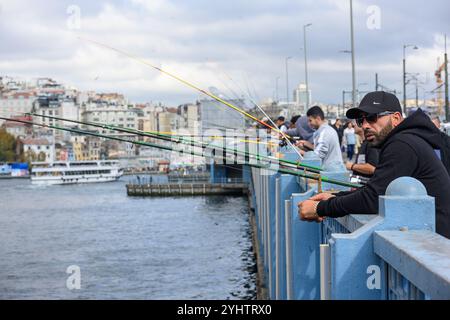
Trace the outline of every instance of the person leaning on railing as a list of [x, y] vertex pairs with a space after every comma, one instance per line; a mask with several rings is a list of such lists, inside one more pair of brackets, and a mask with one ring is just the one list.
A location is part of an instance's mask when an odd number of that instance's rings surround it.
[[313, 144], [306, 140], [301, 140], [296, 142], [296, 145], [302, 149], [300, 152], [304, 154], [306, 150], [311, 150], [321, 159], [323, 168], [327, 168], [332, 164], [343, 164], [342, 156], [337, 132], [329, 125], [325, 118], [323, 110], [318, 106], [312, 106], [307, 112], [309, 126], [315, 130], [313, 136]]
[[351, 182], [363, 184], [366, 184], [373, 175], [378, 164], [379, 160], [379, 148], [373, 147], [366, 139], [365, 141], [364, 132], [360, 126], [354, 125], [355, 129], [355, 133], [357, 138], [357, 145], [359, 145], [356, 157], [354, 162], [347, 161], [346, 168], [351, 171], [352, 171]]
[[378, 197], [384, 194], [389, 183], [399, 177], [408, 176], [415, 178], [423, 183], [429, 195], [435, 198], [436, 210], [436, 232], [450, 239], [450, 177], [446, 168], [437, 155], [436, 149], [443, 148], [442, 142], [439, 131], [424, 112], [420, 109], [405, 119], [403, 118], [399, 101], [395, 95], [380, 91], [367, 94], [361, 102], [358, 108], [349, 109], [346, 114], [349, 119], [356, 119], [357, 124], [364, 130], [365, 139], [373, 146], [380, 148], [379, 162], [373, 176], [365, 186], [354, 191], [342, 192], [336, 195], [322, 193], [298, 204], [300, 219], [308, 221], [321, 221], [326, 217], [339, 217], [351, 214], [378, 214]]

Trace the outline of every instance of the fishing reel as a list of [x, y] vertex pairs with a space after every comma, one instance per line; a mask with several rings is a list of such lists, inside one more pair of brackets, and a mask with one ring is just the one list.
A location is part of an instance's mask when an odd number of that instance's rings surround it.
[[286, 147], [288, 145], [286, 140], [284, 139], [282, 140], [280, 140], [279, 145], [279, 147]]
[[299, 137], [289, 137], [289, 138], [285, 138], [280, 140], [279, 145], [280, 147], [284, 147], [288, 146], [287, 139], [289, 139], [290, 143], [291, 142], [294, 146], [296, 142], [297, 141], [302, 139]]

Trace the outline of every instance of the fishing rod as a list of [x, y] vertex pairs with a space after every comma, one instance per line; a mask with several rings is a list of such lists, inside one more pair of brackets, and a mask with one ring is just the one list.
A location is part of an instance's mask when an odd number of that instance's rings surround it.
[[[209, 144], [195, 140], [180, 138], [175, 138], [170, 135], [151, 132], [147, 132], [139, 130], [127, 128], [124, 128], [113, 125], [94, 122], [87, 122], [46, 115], [42, 115], [34, 113], [26, 113], [26, 115], [36, 116], [49, 119], [58, 120], [105, 129], [121, 132], [135, 134], [142, 136], [178, 143], [191, 144], [195, 146], [204, 148], [212, 146]], [[271, 161], [279, 161], [283, 165], [289, 166], [298, 169], [305, 169], [317, 173], [322, 170], [320, 167], [304, 164], [298, 162], [275, 158], [274, 157], [264, 156], [232, 148], [227, 148], [215, 145], [213, 146], [226, 152], [235, 152], [240, 155], [245, 156], [254, 157], [258, 160], [267, 159]]]
[[[272, 124], [272, 125], [276, 127], [275, 123], [271, 118], [258, 103], [256, 103], [252, 97], [249, 94], [242, 90], [242, 88], [235, 82], [233, 78], [224, 72], [224, 73], [236, 86], [240, 91], [245, 93], [252, 104], [258, 108], [263, 114]], [[284, 133], [283, 131], [279, 130], [279, 132], [288, 145], [294, 150], [300, 158], [300, 159], [304, 159], [300, 152], [292, 143], [289, 136]]]
[[[0, 117], [3, 120], [21, 123], [40, 127], [53, 129], [85, 135], [123, 142], [170, 151], [182, 153], [187, 153], [187, 150], [178, 150], [169, 146], [140, 141], [136, 141], [114, 136], [108, 136], [98, 133], [81, 130], [72, 128], [62, 127], [54, 125], [41, 124], [30, 121]], [[320, 174], [306, 173], [306, 171], [296, 170], [296, 171], [283, 168], [274, 168], [270, 166], [266, 166], [261, 164], [251, 163], [247, 163], [245, 164], [251, 167], [258, 168], [297, 176], [341, 186], [353, 188], [360, 188], [362, 185], [331, 179]], [[188, 154], [200, 157], [208, 157], [201, 153], [197, 152], [191, 149]], [[228, 158], [215, 155], [211, 157], [226, 160]]]
[[275, 131], [283, 136], [283, 138], [290, 138], [289, 136], [284, 134], [277, 128], [272, 126], [265, 122], [260, 120], [254, 116], [232, 104], [228, 102], [208, 91], [172, 73], [167, 71], [144, 60], [127, 52], [99, 42], [89, 39], [78, 37], [81, 40], [83, 40], [116, 52], [129, 58], [152, 68], [184, 84], [189, 87], [194, 89], [229, 107], [249, 118], [270, 129]]

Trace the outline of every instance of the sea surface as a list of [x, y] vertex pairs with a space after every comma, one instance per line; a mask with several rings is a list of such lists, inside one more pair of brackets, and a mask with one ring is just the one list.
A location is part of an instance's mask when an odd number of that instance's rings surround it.
[[248, 215], [248, 203], [246, 198], [216, 196], [198, 197], [144, 198], [127, 197], [125, 185], [128, 177], [123, 177], [120, 181], [107, 183], [59, 186], [34, 186], [27, 180], [0, 180], [0, 299], [254, 299], [256, 295], [255, 280], [255, 266]]

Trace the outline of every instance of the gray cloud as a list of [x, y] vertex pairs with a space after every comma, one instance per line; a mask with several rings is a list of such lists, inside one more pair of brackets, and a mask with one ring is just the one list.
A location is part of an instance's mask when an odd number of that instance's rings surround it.
[[[39, 3], [20, 0], [12, 2], [2, 2], [0, 25], [0, 66], [2, 74], [16, 75], [24, 77], [52, 76], [84, 89], [119, 91], [136, 101], [162, 101], [174, 104], [190, 101], [197, 98], [198, 94], [155, 72], [125, 58], [77, 39], [78, 35], [114, 45], [169, 69], [205, 87], [212, 85], [227, 90], [225, 71], [243, 87], [249, 82], [261, 98], [274, 96], [275, 77], [281, 76], [279, 94], [285, 97], [284, 76], [284, 60], [287, 55], [295, 57], [290, 62], [290, 89], [303, 80], [302, 24], [314, 23], [308, 30], [308, 50], [311, 87], [315, 101], [340, 102], [342, 90], [351, 88], [350, 56], [338, 51], [350, 48], [348, 1], [337, 0], [307, 1], [212, 1], [200, 0], [178, 1], [148, 0], [110, 1], [76, 1], [81, 10], [81, 30], [67, 29], [67, 8], [74, 1], [47, 1]], [[408, 71], [433, 75], [437, 57], [443, 50], [437, 35], [450, 32], [447, 16], [450, 8], [450, 2], [443, 0], [421, 1], [354, 0], [354, 9], [357, 71], [357, 83], [369, 83], [360, 89], [372, 89], [376, 71], [385, 85], [400, 90], [402, 47], [404, 43], [416, 43], [421, 48], [416, 52], [408, 51]], [[379, 6], [381, 15], [381, 29], [369, 30], [366, 25], [369, 16], [366, 11], [370, 5]], [[425, 90], [433, 89], [434, 85], [432, 77]]]

